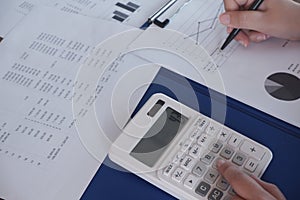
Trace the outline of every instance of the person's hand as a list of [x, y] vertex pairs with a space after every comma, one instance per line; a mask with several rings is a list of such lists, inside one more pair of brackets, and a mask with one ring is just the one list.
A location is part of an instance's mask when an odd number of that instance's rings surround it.
[[284, 39], [296, 40], [300, 40], [300, 4], [292, 0], [265, 0], [260, 6], [258, 10], [254, 11], [247, 11], [247, 8], [252, 4], [254, 0], [224, 0], [224, 3], [226, 12], [220, 15], [219, 18], [220, 22], [228, 27], [227, 30], [229, 33], [234, 28], [239, 28], [244, 29], [234, 38], [246, 47], [250, 41], [259, 42], [267, 39], [271, 36]]
[[217, 163], [218, 170], [223, 177], [227, 180], [237, 194], [232, 198], [235, 200], [243, 200], [241, 199], [250, 200], [284, 200], [286, 199], [276, 185], [265, 182], [253, 176], [251, 176], [243, 172], [237, 167], [229, 161], [225, 161], [220, 159]]

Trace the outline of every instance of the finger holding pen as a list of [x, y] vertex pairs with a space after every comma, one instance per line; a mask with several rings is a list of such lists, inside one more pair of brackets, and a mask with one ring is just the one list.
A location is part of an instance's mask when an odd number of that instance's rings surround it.
[[243, 30], [234, 38], [245, 46], [249, 45], [250, 41], [259, 42], [267, 39], [272, 36], [285, 39], [296, 40], [300, 40], [300, 4], [292, 0], [266, 0], [259, 6], [258, 10], [254, 11], [249, 11], [248, 8], [252, 4], [254, 0], [224, 0], [224, 3], [226, 12], [220, 15], [220, 22], [228, 27], [228, 31], [230, 31], [234, 28], [239, 28]]
[[262, 11], [266, 10], [265, 6], [264, 1], [257, 11], [248, 11], [248, 9], [252, 4], [255, 0], [224, 0], [224, 4], [226, 12], [222, 14], [219, 18], [221, 23], [227, 26], [227, 32], [231, 32], [233, 28], [238, 28], [243, 29], [239, 33], [234, 39], [238, 41], [244, 46], [248, 46], [250, 41], [261, 41], [267, 39], [268, 37], [267, 35], [259, 31], [252, 31], [255, 30], [260, 30], [259, 24], [253, 24], [262, 17]]

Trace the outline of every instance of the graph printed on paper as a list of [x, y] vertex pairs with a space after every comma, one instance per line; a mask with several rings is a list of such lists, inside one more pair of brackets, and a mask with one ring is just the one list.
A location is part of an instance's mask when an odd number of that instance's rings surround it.
[[224, 6], [223, 2], [219, 0], [215, 1], [203, 1], [193, 1], [187, 5], [177, 14], [172, 18], [172, 22], [168, 28], [174, 29], [181, 32], [186, 35], [185, 39], [190, 39], [194, 40], [196, 45], [201, 45], [209, 54], [214, 60], [216, 65], [208, 65], [203, 67], [204, 70], [209, 71], [214, 71], [218, 68], [230, 57], [237, 47], [237, 43], [233, 43], [229, 45], [226, 51], [221, 51], [220, 47], [227, 36], [226, 27], [219, 23], [218, 18], [220, 14], [224, 12]]
[[130, 1], [126, 3], [127, 4], [120, 2], [115, 3], [116, 9], [113, 13], [113, 17], [112, 18], [118, 21], [122, 22], [128, 18], [130, 13], [133, 13], [141, 6], [137, 4]]

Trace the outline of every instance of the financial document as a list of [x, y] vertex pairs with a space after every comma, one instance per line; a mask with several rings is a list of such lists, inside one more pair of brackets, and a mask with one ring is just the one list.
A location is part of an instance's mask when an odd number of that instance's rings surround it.
[[[204, 65], [201, 70], [213, 73], [220, 73], [225, 90], [225, 94], [293, 125], [300, 127], [300, 117], [299, 113], [300, 103], [300, 58], [299, 56], [300, 42], [272, 38], [264, 42], [256, 44], [252, 43], [246, 48], [234, 41], [223, 51], [219, 50], [227, 36], [226, 27], [220, 24], [218, 17], [224, 10], [223, 0], [206, 1], [202, 0], [198, 1], [192, 1], [187, 4], [178, 12], [170, 18], [170, 24], [165, 28], [178, 31], [184, 34], [186, 39], [192, 39], [196, 45], [202, 46], [209, 54], [213, 59], [216, 65]], [[150, 51], [146, 54], [140, 55], [154, 62], [159, 62], [163, 59], [173, 61], [174, 66], [179, 62], [173, 57], [165, 58], [154, 51]], [[190, 67], [184, 66], [185, 70], [184, 75], [212, 88], [218, 90], [213, 85], [209, 85], [203, 78], [195, 77], [195, 73], [192, 72]], [[177, 41], [170, 37], [165, 43], [175, 43]]]
[[7, 34], [17, 25], [19, 21], [23, 19], [25, 15], [26, 15], [31, 11], [34, 6], [34, 4], [30, 2], [17, 0], [8, 1], [6, 0], [0, 0], [0, 37], [2, 38]]
[[25, 16], [29, 14], [34, 7], [39, 5], [51, 7], [66, 13], [69, 13], [87, 16], [89, 17], [96, 18], [104, 19], [110, 21], [114, 21], [123, 24], [129, 25], [135, 27], [140, 27], [151, 16], [165, 4], [168, 0], [154, 0], [150, 1], [144, 0], [8, 0], [0, 0], [0, 36], [3, 37], [13, 29]]
[[[6, 11], [16, 17], [11, 21], [0, 19], [0, 28], [3, 23], [8, 28], [0, 29], [5, 38], [0, 44], [1, 79], [0, 90], [2, 94], [0, 109], [0, 178], [1, 198], [8, 199], [78, 199], [90, 181], [106, 155], [109, 144], [100, 139], [113, 141], [117, 137], [132, 111], [160, 66], [170, 69], [252, 106], [299, 127], [300, 123], [299, 112], [300, 97], [299, 93], [300, 61], [297, 53], [300, 46], [299, 42], [273, 39], [259, 44], [253, 44], [246, 49], [234, 42], [223, 51], [218, 50], [227, 35], [224, 26], [219, 24], [217, 17], [223, 10], [222, 0], [210, 1], [188, 1], [170, 17], [170, 25], [166, 28], [186, 34], [182, 36], [175, 34], [160, 38], [162, 34], [159, 30], [136, 31], [132, 36], [122, 40], [133, 49], [144, 46], [143, 51], [136, 51], [129, 55], [118, 55], [95, 85], [90, 85], [88, 81], [77, 79], [80, 66], [89, 65], [92, 73], [94, 63], [102, 56], [108, 56], [114, 53], [110, 48], [95, 48], [99, 43], [114, 35], [131, 29], [128, 25], [138, 27], [165, 2], [135, 0], [137, 1], [81, 0], [50, 1], [16, 0], [11, 2], [11, 9]], [[102, 137], [91, 127], [84, 132], [78, 132], [77, 117], [87, 118], [89, 111], [94, 111], [99, 124], [107, 134]], [[202, 63], [196, 47], [205, 49], [214, 62]], [[72, 101], [83, 101], [83, 107], [73, 112]], [[91, 133], [98, 136], [89, 138], [90, 146], [81, 137]], [[89, 56], [91, 51], [96, 51], [94, 59]], [[165, 39], [155, 46], [157, 39]], [[48, 7], [39, 6], [41, 2]], [[145, 76], [139, 76], [143, 71]]]
[[105, 19], [111, 21], [115, 21], [136, 27], [139, 27], [152, 15], [163, 5], [168, 1], [166, 0], [154, 0], [150, 1], [144, 0], [61, 0], [56, 2], [53, 6], [62, 11], [66, 12], [79, 14], [91, 17]]
[[[78, 199], [85, 189], [102, 162], [89, 153], [81, 142], [76, 128], [71, 105], [72, 98], [79, 98], [81, 94], [72, 92], [74, 88], [87, 88], [86, 82], [76, 82], [75, 77], [80, 66], [97, 44], [111, 36], [131, 28], [122, 24], [65, 13], [46, 7], [35, 7], [26, 18], [13, 29], [2, 42], [0, 46], [0, 56], [1, 64], [0, 75], [1, 79], [0, 89], [1, 93], [0, 118], [0, 185], [1, 191], [0, 198], [9, 199]], [[102, 160], [106, 156], [106, 152], [102, 152]]]
[[[76, 123], [83, 143], [95, 158], [102, 154], [106, 149], [99, 151], [99, 147], [102, 146], [104, 141], [111, 144], [121, 131], [130, 118], [133, 109], [137, 104], [152, 81], [161, 65], [171, 70], [179, 72], [184, 71], [183, 65], [170, 65], [162, 60], [156, 63], [138, 56], [136, 52], [148, 52], [147, 49], [163, 50], [167, 53], [178, 55], [182, 59], [182, 63], [191, 63], [197, 70], [204, 65], [211, 65], [213, 63], [209, 56], [201, 47], [194, 44], [192, 40], [186, 40], [180, 33], [159, 28], [148, 28], [147, 30], [135, 29], [128, 31], [110, 38], [96, 47], [88, 58], [81, 67], [77, 77], [76, 82], [86, 82], [90, 87], [79, 89], [75, 88], [75, 93], [81, 93], [80, 98], [73, 98], [73, 108], [76, 118]], [[190, 90], [187, 91], [191, 99], [195, 100], [197, 99], [193, 90], [189, 84]], [[207, 72], [206, 75], [212, 80], [219, 78], [217, 74], [212, 74]], [[172, 37], [178, 42], [175, 44], [164, 42]], [[183, 48], [178, 48], [178, 44], [192, 49], [182, 52]], [[182, 94], [174, 85], [173, 92], [177, 91]], [[104, 82], [106, 84], [105, 88], [101, 87]], [[97, 93], [104, 92], [105, 96]], [[195, 105], [198, 105], [198, 101], [194, 101]], [[103, 105], [98, 108], [97, 103]], [[127, 54], [130, 54], [129, 61]], [[221, 87], [224, 85], [214, 85]]]

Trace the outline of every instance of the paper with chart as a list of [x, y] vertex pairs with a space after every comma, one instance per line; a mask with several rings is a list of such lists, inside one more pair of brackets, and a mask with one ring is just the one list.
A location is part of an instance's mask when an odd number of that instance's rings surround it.
[[[256, 108], [272, 115], [300, 128], [300, 117], [299, 113], [300, 103], [300, 58], [299, 56], [300, 42], [275, 39], [274, 38], [258, 44], [252, 44], [246, 49], [234, 41], [223, 51], [218, 50], [227, 36], [225, 27], [219, 23], [218, 17], [223, 11], [223, 1], [219, 0], [210, 1], [200, 0], [198, 1], [192, 1], [186, 5], [175, 15], [169, 20], [171, 21], [167, 28], [176, 30], [186, 35], [186, 39], [193, 39], [195, 44], [203, 46], [213, 58], [216, 64], [215, 66], [203, 66], [202, 70], [207, 71], [220, 73], [224, 84], [226, 95], [227, 95]], [[163, 58], [153, 52], [149, 52], [142, 56], [156, 62]], [[188, 67], [184, 66], [187, 76], [194, 78]], [[176, 58], [169, 58], [175, 64], [177, 63]], [[193, 79], [202, 83], [207, 84], [201, 79]], [[166, 43], [171, 42], [171, 40], [167, 40]]]
[[135, 27], [139, 27], [155, 12], [163, 5], [168, 1], [166, 0], [154, 0], [150, 1], [144, 0], [8, 0], [0, 0], [0, 36], [3, 37], [17, 25], [25, 16], [29, 14], [34, 7], [39, 5], [46, 6], [54, 8], [63, 12], [82, 15], [94, 18], [98, 18], [103, 19], [110, 21], [114, 21], [119, 23], [129, 25]]
[[[165, 53], [178, 56], [180, 63], [190, 64], [192, 69], [194, 66], [195, 74], [200, 75], [196, 72], [204, 65], [208, 66], [213, 65], [211, 58], [200, 46], [194, 44], [193, 40], [186, 40], [183, 35], [176, 31], [172, 31], [155, 27], [157, 28], [149, 28], [144, 31], [140, 29], [133, 29], [110, 38], [96, 47], [81, 67], [76, 80], [80, 82], [85, 82], [90, 86], [87, 88], [75, 89], [75, 93], [83, 94], [79, 99], [73, 98], [73, 109], [76, 116], [76, 122], [77, 128], [83, 143], [87, 148], [89, 152], [97, 158], [99, 153], [99, 147], [103, 141], [102, 136], [98, 134], [101, 133], [112, 143], [118, 137], [126, 123], [129, 119], [133, 110], [143, 95], [147, 88], [152, 82], [154, 77], [160, 66], [181, 73], [185, 71], [181, 65], [175, 65], [165, 60], [155, 63], [136, 55], [137, 52], [143, 52], [147, 53], [149, 48]], [[223, 91], [223, 86], [221, 81], [215, 83], [210, 80], [220, 79], [217, 73], [207, 73], [200, 73], [205, 76], [208, 82], [215, 85], [220, 91]], [[189, 96], [191, 101], [197, 108], [198, 102], [195, 93], [188, 82], [186, 82], [187, 86], [191, 88], [183, 94]], [[168, 39], [174, 39], [182, 46], [174, 45], [164, 42]], [[182, 94], [174, 84], [173, 92]], [[110, 83], [104, 88], [98, 83]], [[98, 102], [102, 104], [101, 108], [97, 107]], [[98, 95], [99, 91], [106, 95]], [[185, 49], [182, 47], [188, 47], [191, 49]], [[90, 131], [90, 129], [97, 130], [99, 131]], [[118, 75], [111, 73], [118, 72]], [[95, 105], [95, 112], [89, 112], [94, 110]], [[89, 132], [89, 134], [84, 133]]]
[[115, 21], [121, 23], [125, 23], [126, 25], [130, 25], [135, 27], [139, 27], [155, 12], [163, 5], [168, 1], [166, 0], [153, 0], [151, 1], [143, 0], [85, 0], [81, 1], [77, 0], [63, 0], [55, 2], [54, 6], [58, 9], [65, 12], [80, 14], [91, 17], [105, 19], [111, 21]]
[[[95, 45], [112, 35], [129, 29], [129, 27], [119, 24], [65, 13], [44, 7], [36, 7], [2, 42], [0, 46], [1, 67], [0, 72], [1, 81], [0, 88], [1, 93], [0, 118], [0, 178], [1, 198], [8, 199], [78, 199], [86, 188], [101, 163], [90, 154], [82, 144], [76, 131], [71, 102], [72, 98], [80, 98], [81, 94], [72, 92], [74, 88], [87, 88], [86, 82], [74, 82], [78, 69]], [[99, 149], [102, 154], [102, 160], [106, 156], [107, 148], [104, 143]]]

